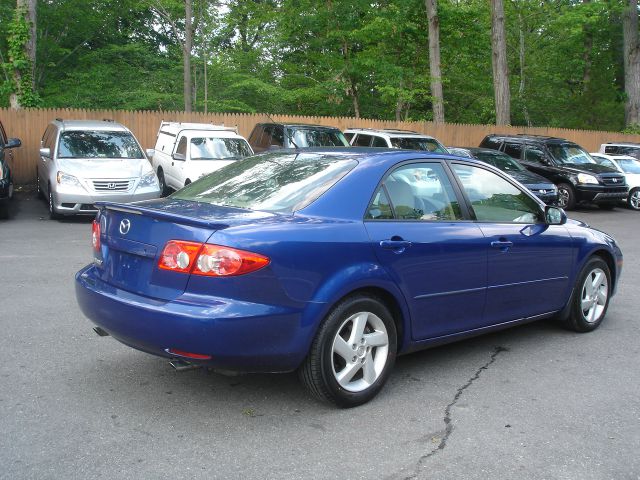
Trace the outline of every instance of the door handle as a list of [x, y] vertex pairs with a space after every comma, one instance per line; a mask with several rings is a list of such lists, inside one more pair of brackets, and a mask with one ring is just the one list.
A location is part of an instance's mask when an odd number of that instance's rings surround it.
[[383, 240], [379, 243], [382, 248], [391, 250], [395, 253], [404, 253], [405, 249], [411, 246], [412, 244], [410, 241], [391, 239], [389, 240]]
[[491, 246], [495, 248], [499, 248], [501, 251], [505, 252], [509, 250], [509, 248], [513, 246], [513, 242], [502, 239], [499, 239], [501, 240], [491, 242]]

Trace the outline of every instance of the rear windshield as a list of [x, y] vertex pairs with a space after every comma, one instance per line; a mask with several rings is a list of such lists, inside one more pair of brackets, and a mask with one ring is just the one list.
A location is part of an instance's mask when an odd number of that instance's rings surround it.
[[393, 147], [403, 149], [420, 150], [446, 154], [449, 153], [444, 146], [442, 146], [436, 139], [422, 138], [406, 138], [398, 137], [396, 138], [391, 138], [390, 140]]
[[513, 158], [505, 154], [498, 152], [476, 152], [475, 155], [479, 160], [494, 166], [505, 172], [517, 172], [525, 170], [525, 168]]
[[144, 156], [137, 142], [131, 133], [120, 131], [68, 131], [61, 134], [58, 149], [58, 158], [119, 158], [142, 159]]
[[331, 187], [358, 164], [356, 160], [310, 154], [271, 153], [247, 158], [241, 161], [232, 163], [188, 185], [170, 196], [174, 198], [254, 210], [282, 213], [292, 213], [307, 206]]
[[327, 129], [291, 128], [288, 131], [291, 136], [290, 140], [295, 144], [294, 147], [302, 148], [307, 147], [321, 147], [344, 146], [350, 146], [343, 133], [338, 130]]
[[553, 157], [561, 164], [571, 164], [575, 165], [588, 164], [593, 164], [597, 163], [587, 152], [576, 144], [568, 143], [564, 143], [562, 144], [548, 144], [547, 146]]
[[252, 153], [248, 144], [244, 139], [231, 138], [201, 137], [199, 138], [191, 138], [190, 155], [191, 160], [233, 159], [237, 159], [251, 155]]

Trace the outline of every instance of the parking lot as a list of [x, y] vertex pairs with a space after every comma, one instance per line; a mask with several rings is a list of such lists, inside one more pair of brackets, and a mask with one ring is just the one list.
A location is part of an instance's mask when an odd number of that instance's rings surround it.
[[45, 205], [30, 192], [17, 192], [10, 221], [0, 221], [0, 379], [0, 479], [52, 478], [291, 479], [307, 478], [374, 479], [442, 478], [640, 479], [640, 293], [640, 214], [621, 207], [609, 212], [592, 207], [570, 212], [570, 216], [613, 234], [626, 256], [622, 279], [603, 326], [592, 334], [574, 334], [544, 321], [399, 358], [388, 384], [372, 402], [351, 410], [339, 410], [311, 399], [298, 382], [295, 374], [226, 376], [201, 370], [176, 372], [166, 360], [135, 351], [108, 337], [98, 337], [75, 303], [73, 275], [91, 259], [89, 218], [49, 221]]

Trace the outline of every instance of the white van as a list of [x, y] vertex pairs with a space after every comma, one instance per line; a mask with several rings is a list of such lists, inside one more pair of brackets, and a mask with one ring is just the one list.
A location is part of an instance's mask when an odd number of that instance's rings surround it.
[[162, 121], [158, 133], [155, 149], [146, 151], [158, 176], [163, 195], [169, 194], [169, 189], [177, 190], [203, 176], [239, 159], [253, 155], [253, 151], [245, 138], [238, 134], [237, 128], [211, 124], [170, 122]]

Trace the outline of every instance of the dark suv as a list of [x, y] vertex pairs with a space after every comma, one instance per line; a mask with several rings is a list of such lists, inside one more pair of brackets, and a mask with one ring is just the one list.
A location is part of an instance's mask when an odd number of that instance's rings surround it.
[[349, 143], [343, 134], [338, 128], [318, 125], [298, 124], [258, 123], [254, 128], [249, 138], [249, 143], [256, 154], [270, 149], [291, 148], [320, 147], [331, 147], [335, 146], [344, 147], [348, 147]]
[[21, 140], [14, 138], [7, 138], [6, 133], [0, 121], [0, 218], [7, 218], [8, 214], [9, 202], [13, 194], [13, 180], [8, 160], [13, 156], [11, 149], [21, 146]]
[[626, 199], [628, 191], [624, 175], [616, 171], [598, 164], [587, 152], [578, 145], [565, 139], [544, 136], [526, 135], [499, 135], [493, 134], [485, 137], [479, 146], [501, 151], [520, 161], [528, 169], [552, 181], [558, 188], [558, 205], [570, 211], [578, 202], [592, 202], [604, 209], [612, 209], [617, 202]]

